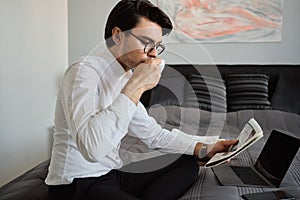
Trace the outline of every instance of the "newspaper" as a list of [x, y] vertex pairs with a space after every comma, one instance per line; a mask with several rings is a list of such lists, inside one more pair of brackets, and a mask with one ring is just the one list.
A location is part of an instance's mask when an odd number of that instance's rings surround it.
[[225, 152], [215, 154], [205, 165], [205, 167], [214, 167], [222, 164], [226, 162], [236, 156], [243, 151], [252, 145], [256, 142], [263, 137], [263, 132], [260, 126], [254, 118], [251, 118], [245, 125], [239, 135], [236, 139], [240, 141], [239, 142], [229, 148], [228, 152], [223, 153]]

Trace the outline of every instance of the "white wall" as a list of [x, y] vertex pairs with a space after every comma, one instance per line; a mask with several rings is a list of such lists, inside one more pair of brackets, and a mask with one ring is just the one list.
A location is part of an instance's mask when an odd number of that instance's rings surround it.
[[[299, 54], [300, 50], [300, 41], [299, 36], [300, 28], [299, 24], [300, 14], [300, 0], [285, 0], [284, 3], [283, 30], [283, 40], [279, 43], [237, 43], [231, 44], [227, 43], [219, 44], [203, 44], [204, 51], [196, 45], [181, 45], [175, 44], [167, 46], [167, 50], [181, 54], [181, 56], [187, 59], [192, 63], [197, 64], [214, 62], [224, 64], [228, 63], [249, 64], [261, 64], [274, 63], [278, 64], [283, 63], [300, 63], [300, 58]], [[103, 38], [105, 23], [107, 15], [118, 0], [108, 1], [104, 4], [103, 1], [97, 0], [90, 0], [86, 1], [76, 0], [72, 0], [69, 3], [69, 59], [70, 63], [79, 57], [79, 56], [88, 54], [98, 43], [103, 42]], [[169, 53], [164, 54], [169, 64], [174, 63], [182, 63], [183, 61]], [[152, 0], [155, 4], [157, 0]], [[204, 50], [208, 51], [207, 55]], [[208, 59], [210, 55], [212, 59]]]
[[53, 121], [57, 87], [58, 80], [68, 63], [67, 38], [67, 0], [1, 0], [0, 5], [0, 55], [1, 59], [0, 70], [0, 148], [0, 186], [37, 164], [49, 158], [50, 154], [50, 140], [48, 127], [53, 126]]
[[68, 2], [68, 14], [69, 22], [68, 20], [69, 30], [69, 63], [71, 63], [75, 60], [82, 56], [86, 55], [95, 47], [100, 43], [104, 41], [104, 29], [108, 14], [113, 7], [120, 0], [104, 0], [105, 2], [104, 4], [102, 0], [88, 0], [84, 1], [80, 0], [73, 0]]

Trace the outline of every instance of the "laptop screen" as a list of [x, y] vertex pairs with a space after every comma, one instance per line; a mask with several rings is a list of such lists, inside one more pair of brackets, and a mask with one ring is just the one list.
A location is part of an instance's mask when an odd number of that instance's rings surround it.
[[254, 166], [256, 170], [257, 170], [274, 185], [278, 188], [282, 181], [299, 148], [300, 144], [300, 140], [296, 138], [280, 132], [276, 130], [273, 130], [267, 141]]

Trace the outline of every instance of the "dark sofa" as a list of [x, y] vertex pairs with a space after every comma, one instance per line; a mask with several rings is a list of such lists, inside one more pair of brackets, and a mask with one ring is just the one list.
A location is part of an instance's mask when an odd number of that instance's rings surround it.
[[[146, 107], [154, 110], [154, 116], [159, 120], [155, 113], [160, 113], [160, 106], [166, 111], [169, 109], [182, 109], [177, 106], [182, 105], [184, 109], [197, 109], [194, 107], [190, 108], [188, 103], [185, 105], [183, 94], [173, 96], [172, 92], [185, 90], [185, 84], [177, 81], [183, 77], [187, 80], [191, 74], [204, 74], [212, 77], [225, 79], [227, 74], [266, 74], [269, 76], [268, 87], [268, 95], [267, 99], [270, 103], [269, 107], [262, 110], [254, 110], [228, 111], [228, 118], [235, 118], [235, 124], [227, 124], [227, 132], [234, 132], [233, 137], [237, 134], [243, 124], [249, 117], [254, 115], [258, 117], [258, 121], [263, 124], [263, 129], [267, 137], [273, 128], [280, 128], [284, 127], [300, 138], [300, 101], [299, 97], [300, 69], [300, 65], [218, 65], [218, 67], [206, 65], [167, 65], [162, 76], [162, 80], [171, 78], [174, 82], [174, 90], [170, 91], [165, 87], [158, 86], [152, 90], [145, 93], [141, 100]], [[28, 200], [47, 199], [47, 187], [44, 182], [50, 160], [43, 162], [14, 180], [0, 188], [0, 200], [11, 200], [24, 199]], [[181, 199], [240, 199], [241, 194], [249, 192], [265, 191], [265, 188], [244, 188], [220, 186], [210, 169], [200, 168], [199, 177], [193, 186]], [[300, 156], [298, 152], [297, 159], [299, 160], [293, 166], [293, 171], [289, 175], [286, 182], [292, 181], [297, 191], [300, 187], [300, 174], [296, 171], [300, 171]], [[261, 146], [254, 147], [241, 156], [254, 160], [261, 149]], [[204, 109], [200, 111], [204, 115], [209, 115], [210, 111]], [[163, 126], [169, 127], [174, 126], [171, 124], [164, 123]], [[205, 126], [205, 120], [200, 124]], [[263, 145], [265, 139], [258, 145]], [[281, 119], [275, 119], [277, 115]], [[220, 73], [216, 73], [216, 68]], [[154, 105], [160, 104], [159, 107]], [[190, 129], [187, 125], [185, 128]]]
[[[230, 65], [197, 65], [184, 64], [180, 65], [167, 65], [162, 76], [162, 79], [179, 78], [183, 78], [188, 79], [191, 74], [199, 74], [210, 77], [219, 78], [226, 80], [226, 76], [230, 74], [265, 74], [269, 76], [268, 85], [268, 99], [272, 105], [271, 105], [270, 109], [280, 110], [295, 113], [300, 115], [300, 79], [299, 81], [300, 73], [300, 65]], [[160, 88], [159, 89], [160, 85], [152, 90], [147, 92], [143, 95], [141, 100], [146, 107], [151, 106], [151, 96], [155, 95], [155, 89], [167, 96], [162, 98], [173, 98], [172, 96], [168, 96], [168, 89], [164, 88]], [[176, 87], [181, 86], [177, 79]], [[154, 102], [164, 105], [166, 105], [165, 102]], [[167, 105], [171, 105], [170, 100]], [[187, 80], [184, 84], [188, 84]]]

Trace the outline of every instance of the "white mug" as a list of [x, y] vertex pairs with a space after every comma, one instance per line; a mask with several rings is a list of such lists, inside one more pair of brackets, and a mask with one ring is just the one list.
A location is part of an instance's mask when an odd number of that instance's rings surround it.
[[165, 66], [165, 61], [166, 60], [162, 59], [160, 64], [159, 65], [161, 74]]

